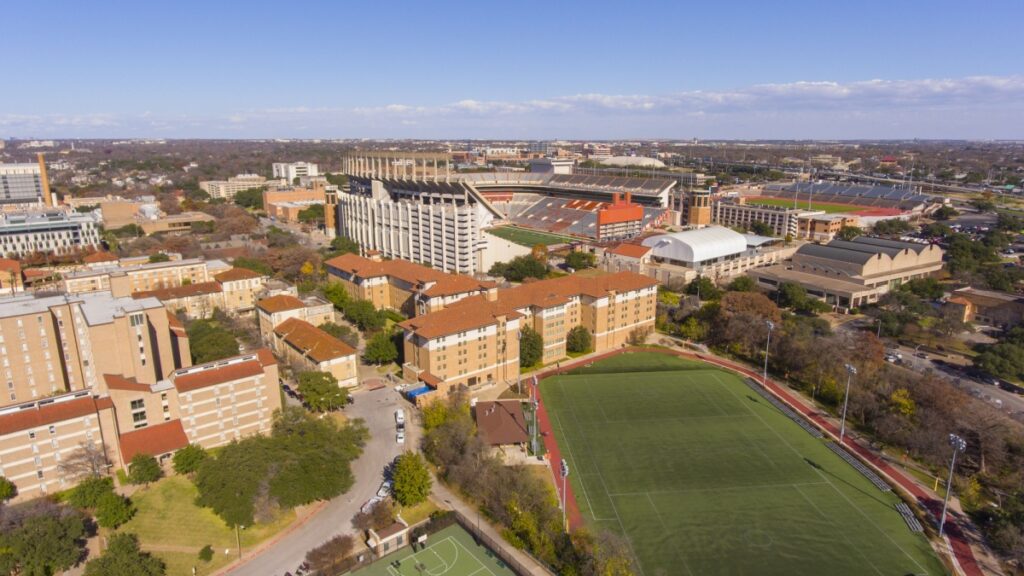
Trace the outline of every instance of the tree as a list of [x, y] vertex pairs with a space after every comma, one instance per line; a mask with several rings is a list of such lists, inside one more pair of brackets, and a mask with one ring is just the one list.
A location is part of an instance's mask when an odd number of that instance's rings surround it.
[[383, 328], [386, 323], [386, 319], [385, 315], [376, 309], [371, 301], [360, 299], [346, 299], [343, 304], [343, 312], [346, 318], [364, 332], [370, 332], [377, 331]]
[[885, 235], [895, 235], [904, 233], [910, 231], [913, 227], [910, 223], [903, 220], [895, 219], [877, 221], [872, 227], [872, 231], [876, 234]]
[[590, 332], [584, 326], [580, 325], [573, 328], [568, 332], [566, 340], [566, 347], [568, 352], [575, 353], [579, 353], [590, 352], [592, 345], [592, 337]]
[[161, 576], [165, 574], [165, 566], [163, 561], [141, 550], [137, 538], [134, 534], [118, 533], [109, 537], [107, 549], [97, 558], [88, 562], [85, 567], [85, 576]]
[[698, 276], [687, 285], [685, 290], [686, 294], [694, 295], [698, 295], [701, 300], [716, 300], [720, 298], [721, 292], [710, 278], [703, 276]]
[[154, 482], [162, 477], [163, 472], [158, 462], [152, 455], [140, 453], [135, 455], [131, 460], [129, 468], [129, 482], [133, 484], [146, 484]]
[[273, 276], [274, 270], [266, 263], [253, 258], [243, 257], [238, 257], [232, 262], [232, 266], [252, 270], [266, 276]]
[[333, 257], [349, 253], [358, 254], [360, 253], [360, 248], [359, 244], [350, 238], [343, 236], [338, 236], [331, 240], [330, 251]]
[[944, 221], [949, 220], [960, 214], [956, 209], [951, 206], [942, 206], [932, 214], [934, 219], [940, 221]]
[[535, 278], [540, 279], [546, 277], [548, 272], [548, 267], [546, 261], [539, 259], [531, 254], [517, 257], [506, 263], [499, 262], [494, 264], [488, 272], [493, 276], [501, 276], [510, 281], [516, 282], [520, 282], [527, 278]]
[[98, 525], [105, 528], [113, 529], [128, 521], [134, 515], [135, 509], [131, 502], [126, 498], [118, 494], [111, 489], [100, 496], [96, 504], [95, 510], [95, 514]]
[[298, 390], [312, 410], [319, 412], [324, 412], [342, 408], [346, 403], [348, 396], [348, 392], [340, 387], [336, 378], [330, 373], [315, 371], [308, 371], [300, 374], [298, 380]]
[[214, 551], [211, 545], [207, 544], [199, 551], [198, 556], [199, 560], [203, 562], [208, 563], [213, 559], [214, 555]]
[[384, 500], [376, 503], [369, 512], [359, 512], [353, 518], [352, 522], [354, 527], [360, 530], [365, 531], [370, 529], [379, 530], [392, 524], [395, 518], [393, 506], [389, 500]]
[[218, 321], [211, 319], [200, 319], [189, 323], [186, 329], [190, 342], [190, 350], [194, 364], [200, 364], [229, 357], [239, 355], [239, 343], [233, 334], [222, 326]]
[[520, 367], [530, 367], [535, 365], [541, 360], [543, 352], [543, 340], [539, 333], [527, 326], [522, 329], [519, 343], [520, 351]]
[[107, 477], [90, 477], [82, 481], [69, 492], [68, 497], [68, 502], [75, 507], [82, 509], [95, 509], [104, 495], [108, 493], [113, 493], [113, 482], [111, 478]]
[[744, 275], [737, 277], [730, 282], [727, 288], [728, 291], [739, 292], [753, 292], [757, 290], [757, 284], [751, 277]]
[[899, 290], [908, 291], [923, 299], [930, 300], [938, 300], [944, 295], [944, 289], [937, 279], [931, 277], [921, 278], [913, 279], [901, 285]]
[[298, 218], [300, 222], [305, 223], [323, 222], [325, 215], [323, 204], [315, 204], [298, 212]]
[[843, 240], [852, 240], [857, 237], [863, 235], [863, 229], [859, 227], [855, 226], [843, 226], [836, 235], [836, 238]]
[[364, 358], [366, 362], [379, 365], [394, 362], [398, 357], [398, 350], [395, 344], [393, 335], [388, 332], [382, 331], [374, 335], [367, 343], [364, 354]]
[[596, 256], [591, 252], [573, 251], [568, 254], [565, 259], [565, 264], [573, 269], [578, 270], [595, 267], [596, 263]]
[[166, 262], [170, 261], [170, 257], [164, 252], [159, 253], [151, 254], [148, 259], [148, 263], [157, 263]]
[[311, 570], [319, 574], [342, 574], [348, 572], [353, 562], [350, 557], [354, 548], [354, 540], [351, 535], [338, 535], [310, 551], [306, 555], [306, 560], [310, 565]]
[[413, 506], [426, 500], [430, 493], [432, 482], [429, 471], [421, 454], [407, 451], [396, 459], [392, 474], [394, 487], [393, 492], [395, 499], [404, 506]]
[[750, 228], [751, 232], [758, 235], [765, 236], [774, 236], [774, 229], [769, 225], [764, 222], [755, 220], [751, 223]]
[[201, 446], [197, 444], [190, 444], [176, 451], [172, 459], [174, 471], [179, 474], [188, 475], [196, 473], [201, 465], [209, 456], [206, 450]]
[[260, 210], [264, 209], [263, 198], [264, 187], [257, 187], [244, 190], [237, 192], [233, 200], [235, 204], [241, 207], [251, 209]]
[[2, 503], [12, 499], [17, 495], [17, 488], [15, 484], [4, 476], [0, 476], [0, 503]]
[[358, 347], [359, 337], [357, 333], [347, 326], [331, 322], [327, 322], [318, 326], [321, 330], [342, 341], [354, 348]]
[[76, 510], [44, 501], [36, 503], [22, 515], [5, 520], [5, 529], [0, 533], [0, 574], [17, 574], [21, 576], [46, 576], [60, 572], [73, 566], [82, 556], [86, 531], [84, 516]]

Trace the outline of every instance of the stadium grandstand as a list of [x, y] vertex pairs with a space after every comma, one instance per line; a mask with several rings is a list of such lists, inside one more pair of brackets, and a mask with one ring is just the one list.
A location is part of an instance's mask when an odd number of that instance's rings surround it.
[[848, 204], [878, 208], [892, 208], [906, 211], [921, 212], [927, 210], [929, 206], [943, 203], [945, 199], [920, 193], [910, 189], [887, 186], [854, 184], [843, 182], [798, 182], [786, 184], [766, 184], [762, 195], [780, 198], [811, 198], [817, 202]]
[[503, 224], [589, 239], [634, 237], [650, 226], [660, 225], [668, 215], [672, 193], [678, 182], [672, 179], [517, 172], [455, 173], [448, 153], [386, 152], [354, 152], [343, 158], [343, 168], [349, 179], [349, 191], [338, 193], [338, 233], [358, 241], [363, 248], [381, 251], [384, 256], [424, 263], [449, 272], [471, 274], [482, 271], [488, 240], [481, 230]]

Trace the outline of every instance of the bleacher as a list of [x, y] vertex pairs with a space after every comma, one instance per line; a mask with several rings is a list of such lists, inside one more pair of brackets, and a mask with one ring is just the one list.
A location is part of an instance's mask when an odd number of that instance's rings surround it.
[[909, 529], [913, 532], [923, 532], [923, 526], [907, 504], [902, 501], [895, 505], [897, 510], [906, 523]]
[[865, 465], [858, 459], [852, 455], [844, 448], [833, 442], [826, 443], [830, 449], [842, 458], [865, 477], [880, 490], [884, 492], [891, 492], [891, 486], [887, 483], [872, 470]]
[[823, 438], [822, 432], [797, 413], [794, 410], [763, 388], [761, 384], [749, 378], [745, 379], [747, 385], [780, 411], [796, 423], [814, 438]]
[[938, 201], [932, 196], [918, 193], [912, 190], [890, 186], [853, 184], [842, 182], [798, 182], [789, 184], [769, 184], [765, 186], [764, 193], [769, 196], [787, 198], [807, 198], [809, 194], [813, 200], [820, 202], [851, 203], [859, 205], [883, 208], [908, 208], [914, 205]]
[[[597, 211], [609, 204], [602, 202], [586, 200], [548, 197], [540, 195], [515, 193], [511, 202], [495, 202], [495, 207], [505, 215], [507, 219], [519, 226], [543, 231], [591, 238], [595, 238], [597, 233]], [[643, 227], [658, 224], [666, 212], [663, 208], [643, 207]]]

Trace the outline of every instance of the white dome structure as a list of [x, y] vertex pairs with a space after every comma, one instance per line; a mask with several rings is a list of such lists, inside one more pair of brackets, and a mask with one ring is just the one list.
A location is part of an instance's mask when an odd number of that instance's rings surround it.
[[699, 269], [700, 265], [732, 258], [743, 254], [747, 249], [747, 241], [744, 236], [728, 228], [717, 226], [710, 226], [705, 228], [655, 236], [644, 239], [642, 244], [651, 248], [650, 257]]
[[634, 156], [614, 156], [600, 161], [601, 164], [606, 166], [627, 167], [658, 168], [664, 168], [666, 165], [661, 161], [654, 158]]

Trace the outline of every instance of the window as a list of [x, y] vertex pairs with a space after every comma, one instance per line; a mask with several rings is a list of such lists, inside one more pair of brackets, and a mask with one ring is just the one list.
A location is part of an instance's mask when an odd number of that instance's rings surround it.
[[54, 435], [56, 432], [55, 426], [54, 425], [50, 425], [48, 430], [50, 435]]
[[36, 436], [35, 431], [29, 431], [28, 436], [29, 434], [29, 439], [35, 439]]
[[144, 315], [141, 313], [137, 313], [129, 316], [130, 326], [134, 327], [141, 326], [144, 321]]

